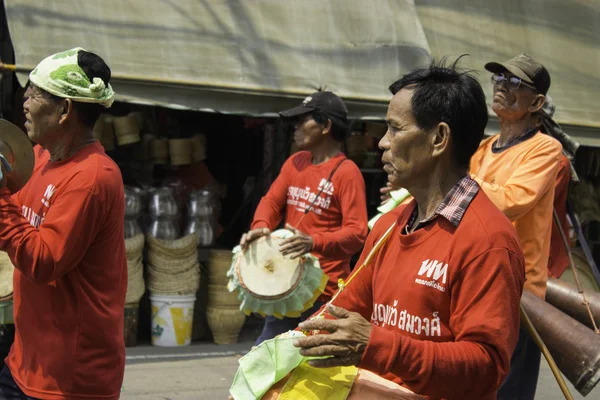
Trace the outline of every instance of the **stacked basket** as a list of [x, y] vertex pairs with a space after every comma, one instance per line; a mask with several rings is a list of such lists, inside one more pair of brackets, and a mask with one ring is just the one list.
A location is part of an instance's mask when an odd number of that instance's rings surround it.
[[152, 303], [152, 336], [153, 344], [160, 346], [184, 346], [190, 344], [193, 322], [194, 304], [200, 280], [200, 267], [196, 245], [198, 239], [195, 233], [176, 240], [162, 240], [148, 235], [146, 239], [148, 244], [148, 274], [147, 285], [150, 292], [150, 299]]
[[240, 332], [244, 324], [246, 316], [240, 310], [240, 303], [237, 293], [230, 293], [227, 288], [228, 281], [227, 272], [231, 266], [232, 258], [232, 252], [228, 250], [211, 250], [209, 258], [209, 272], [207, 320], [213, 335], [214, 342], [218, 344], [225, 344], [236, 343]]
[[148, 289], [152, 294], [161, 295], [184, 295], [195, 294], [199, 286], [200, 270], [196, 245], [197, 239], [196, 235], [192, 234], [176, 240], [161, 240], [149, 235], [147, 236], [148, 248]]
[[137, 343], [137, 331], [139, 311], [139, 302], [145, 291], [145, 286], [143, 272], [142, 256], [144, 245], [144, 234], [139, 234], [125, 240], [128, 272], [128, 284], [126, 297], [124, 335], [126, 346], [135, 346]]

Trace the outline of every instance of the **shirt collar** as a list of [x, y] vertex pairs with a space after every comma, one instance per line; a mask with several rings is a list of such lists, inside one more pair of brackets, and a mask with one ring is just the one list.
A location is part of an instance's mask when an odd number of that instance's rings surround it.
[[[479, 190], [479, 185], [472, 179], [468, 175], [458, 181], [447, 194], [436, 210], [429, 218], [419, 221], [415, 230], [433, 220], [438, 216], [441, 216], [448, 220], [453, 226], [458, 227], [467, 209]], [[418, 215], [418, 208], [415, 207], [407, 225], [408, 228], [413, 224]]]

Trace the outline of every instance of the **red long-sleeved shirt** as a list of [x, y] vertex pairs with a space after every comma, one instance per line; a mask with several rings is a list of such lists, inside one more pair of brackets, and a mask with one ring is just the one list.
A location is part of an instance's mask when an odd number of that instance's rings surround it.
[[124, 306], [127, 287], [127, 267], [123, 232], [124, 210], [123, 184], [119, 168], [105, 153], [98, 142], [85, 147], [69, 159], [59, 162], [50, 162], [49, 153], [37, 146], [35, 169], [27, 185], [12, 198], [6, 188], [0, 189], [0, 249], [8, 253], [16, 269], [14, 275], [14, 315], [16, 327], [15, 341], [6, 362], [17, 384], [28, 396], [42, 399], [97, 400], [118, 399], [123, 379], [125, 360], [123, 332]]
[[511, 355], [516, 345], [519, 327], [519, 303], [524, 282], [524, 259], [515, 230], [509, 221], [480, 190], [472, 201], [457, 228], [442, 216], [409, 235], [400, 234], [416, 205], [414, 201], [382, 216], [368, 237], [358, 265], [362, 263], [369, 252], [392, 224], [398, 223], [386, 244], [381, 248], [368, 267], [360, 271], [334, 302], [336, 306], [359, 313], [373, 324], [371, 336], [359, 367], [366, 369], [430, 398], [491, 400], [496, 398], [496, 391], [509, 371]]
[[[255, 213], [252, 229], [265, 227], [273, 230], [279, 225], [285, 213], [285, 222], [313, 237], [313, 254], [318, 258], [322, 269], [328, 276], [329, 282], [325, 290], [323, 301], [332, 296], [337, 289], [338, 278], [346, 278], [350, 271], [349, 263], [351, 256], [360, 251], [368, 232], [365, 187], [364, 180], [360, 171], [351, 160], [344, 161], [334, 173], [331, 184], [326, 182], [332, 170], [345, 156], [341, 153], [321, 164], [316, 165], [312, 164], [312, 156], [310, 152], [302, 151], [291, 156], [284, 164], [279, 175], [273, 183], [269, 191], [261, 200]], [[305, 209], [309, 206], [324, 184], [326, 186], [309, 213], [302, 219]]]

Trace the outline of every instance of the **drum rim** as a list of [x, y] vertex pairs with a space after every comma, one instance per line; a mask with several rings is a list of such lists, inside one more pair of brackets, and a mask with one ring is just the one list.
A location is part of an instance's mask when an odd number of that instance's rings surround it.
[[[305, 258], [301, 255], [299, 262], [299, 269], [298, 277], [292, 286], [286, 291], [280, 294], [271, 296], [258, 294], [254, 292], [246, 286], [241, 275], [240, 268], [240, 263], [243, 257], [244, 253], [249, 250], [250, 245], [247, 248], [241, 251], [236, 260], [235, 268], [235, 272], [239, 282], [240, 286], [254, 297], [263, 300], [275, 300], [284, 298], [297, 289], [301, 282], [304, 273], [305, 263]], [[258, 243], [260, 241], [266, 241], [268, 237], [262, 237], [257, 239], [254, 243]], [[284, 239], [283, 237], [271, 235], [270, 238], [275, 238]]]

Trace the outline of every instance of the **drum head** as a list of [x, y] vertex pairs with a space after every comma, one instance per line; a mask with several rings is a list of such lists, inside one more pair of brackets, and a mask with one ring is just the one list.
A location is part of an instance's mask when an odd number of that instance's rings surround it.
[[7, 174], [7, 178], [6, 185], [10, 192], [14, 193], [21, 189], [27, 182], [31, 176], [34, 168], [35, 158], [32, 144], [27, 135], [15, 125], [3, 119], [0, 119], [0, 153], [2, 153], [14, 170]]
[[265, 299], [275, 299], [284, 297], [297, 287], [300, 282], [304, 266], [302, 258], [293, 260], [282, 255], [279, 249], [281, 243], [284, 239], [275, 236], [261, 237], [250, 244], [247, 249], [240, 254], [237, 261], [236, 271], [241, 285], [255, 297]]

